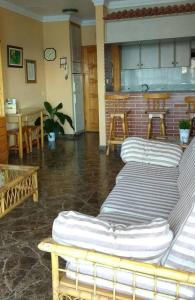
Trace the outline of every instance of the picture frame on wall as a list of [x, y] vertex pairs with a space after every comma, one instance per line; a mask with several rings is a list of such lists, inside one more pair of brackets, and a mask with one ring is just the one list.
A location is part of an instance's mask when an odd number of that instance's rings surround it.
[[18, 47], [9, 45], [7, 45], [7, 59], [8, 67], [19, 68], [23, 68], [23, 49], [22, 47]]
[[36, 67], [36, 62], [35, 60], [31, 60], [27, 59], [26, 61], [25, 59], [26, 71], [26, 82], [29, 83], [36, 83], [37, 81], [37, 76], [36, 72], [37, 74]]

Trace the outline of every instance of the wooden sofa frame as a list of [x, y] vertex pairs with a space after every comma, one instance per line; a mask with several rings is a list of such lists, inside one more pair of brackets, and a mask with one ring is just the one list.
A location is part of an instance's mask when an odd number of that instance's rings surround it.
[[[125, 299], [139, 300], [143, 299], [136, 296], [136, 292], [140, 290], [144, 291], [144, 288], [141, 289], [136, 286], [136, 276], [140, 275], [146, 277], [153, 279], [154, 287], [152, 292], [153, 294], [153, 299], [157, 299], [157, 296], [162, 296], [166, 297], [165, 299], [171, 299], [180, 300], [185, 298], [179, 298], [179, 292], [181, 285], [195, 287], [195, 273], [190, 273], [178, 270], [176, 270], [151, 264], [140, 262], [112, 255], [105, 254], [80, 248], [67, 246], [56, 243], [53, 239], [49, 238], [42, 241], [38, 246], [40, 250], [52, 253], [51, 254], [52, 276], [53, 300], [76, 300], [80, 299], [93, 300], [120, 300]], [[132, 296], [124, 294], [118, 293], [115, 288], [116, 284], [114, 275], [112, 280], [113, 289], [111, 290], [103, 289], [96, 286], [96, 266], [103, 266], [112, 268], [114, 272], [121, 270], [130, 271], [133, 275], [133, 284], [131, 287], [133, 291]], [[92, 263], [94, 268], [93, 280], [95, 284], [91, 285], [81, 283], [79, 279], [79, 263], [82, 261]], [[77, 264], [76, 280], [72, 280], [66, 277], [66, 271], [64, 268], [60, 268], [59, 261], [59, 257], [64, 257], [68, 260], [75, 260]], [[166, 282], [176, 283], [176, 296], [170, 296], [157, 291], [157, 280], [162, 280]]]

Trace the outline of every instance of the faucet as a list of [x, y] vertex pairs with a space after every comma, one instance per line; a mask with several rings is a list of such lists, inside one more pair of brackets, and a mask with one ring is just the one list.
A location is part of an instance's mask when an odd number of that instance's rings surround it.
[[147, 92], [149, 89], [149, 85], [147, 84], [143, 84], [141, 85], [142, 89], [142, 92]]

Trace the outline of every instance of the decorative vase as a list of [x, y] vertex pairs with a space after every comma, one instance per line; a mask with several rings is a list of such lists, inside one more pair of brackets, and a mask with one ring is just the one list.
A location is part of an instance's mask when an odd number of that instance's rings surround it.
[[190, 129], [181, 129], [179, 130], [180, 132], [180, 140], [181, 144], [187, 144], [189, 140]]
[[55, 140], [55, 132], [50, 132], [48, 135], [48, 141], [50, 142], [54, 142]]

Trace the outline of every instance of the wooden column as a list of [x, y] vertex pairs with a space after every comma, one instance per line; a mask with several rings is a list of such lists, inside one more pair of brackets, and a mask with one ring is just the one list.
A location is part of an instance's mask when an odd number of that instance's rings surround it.
[[[103, 18], [106, 12], [106, 9], [104, 5], [98, 3], [101, 3], [98, 1], [93, 0], [95, 6], [96, 16], [96, 32], [97, 54], [97, 68], [98, 88], [98, 92], [99, 114], [99, 145], [105, 147], [106, 145], [106, 132], [105, 111], [105, 81], [104, 83], [105, 76], [105, 72], [104, 51], [104, 35], [105, 37], [104, 28], [104, 20]], [[101, 1], [102, 4], [105, 1]]]
[[3, 80], [2, 67], [2, 63], [1, 48], [1, 41], [0, 43], [0, 116], [4, 116], [5, 112], [4, 111], [4, 97], [3, 84]]
[[119, 92], [121, 88], [121, 71], [120, 54], [120, 46], [118, 45], [113, 45], [111, 46], [112, 58], [113, 76], [113, 84], [114, 92]]
[[1, 41], [0, 44], [0, 163], [7, 163], [8, 158], [8, 154], [7, 137], [6, 124], [4, 108], [4, 101], [3, 82], [2, 66], [1, 47]]

